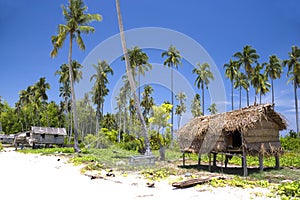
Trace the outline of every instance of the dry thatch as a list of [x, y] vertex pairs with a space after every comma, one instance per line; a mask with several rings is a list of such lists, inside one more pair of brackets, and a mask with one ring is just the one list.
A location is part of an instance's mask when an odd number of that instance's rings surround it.
[[275, 151], [279, 151], [281, 147], [279, 139], [279, 131], [287, 128], [286, 120], [278, 113], [274, 111], [272, 104], [264, 104], [262, 105], [252, 106], [246, 107], [242, 109], [214, 115], [197, 117], [193, 119], [179, 130], [177, 131], [180, 147], [185, 150], [189, 150], [194, 152], [207, 153], [213, 150], [216, 151], [227, 151], [228, 147], [228, 141], [226, 141], [227, 136], [235, 132], [239, 132], [241, 136], [241, 144], [245, 145], [248, 152], [256, 153], [262, 151], [271, 153]]

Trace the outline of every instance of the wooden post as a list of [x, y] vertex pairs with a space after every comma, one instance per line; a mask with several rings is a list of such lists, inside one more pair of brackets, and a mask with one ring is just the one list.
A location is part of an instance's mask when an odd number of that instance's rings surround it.
[[183, 166], [185, 166], [185, 152], [183, 152]]
[[213, 166], [216, 167], [217, 166], [216, 162], [217, 154], [215, 151], [213, 154]]
[[201, 157], [200, 150], [199, 148], [198, 159], [198, 165], [200, 168], [201, 161]]
[[263, 153], [260, 152], [259, 155], [259, 166], [260, 172], [263, 172], [264, 167], [263, 164]]
[[275, 155], [275, 169], [280, 169], [280, 162], [279, 155], [277, 152]]
[[243, 143], [243, 150], [242, 161], [243, 171], [243, 175], [245, 178], [248, 174], [247, 169], [247, 162], [246, 153], [246, 149]]
[[209, 171], [211, 171], [211, 153], [208, 153], [209, 163]]

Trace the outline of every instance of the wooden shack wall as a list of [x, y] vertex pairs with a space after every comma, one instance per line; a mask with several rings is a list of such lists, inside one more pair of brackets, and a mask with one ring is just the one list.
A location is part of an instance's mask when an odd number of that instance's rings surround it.
[[42, 136], [43, 134], [32, 134], [32, 137], [35, 141], [35, 143], [46, 144], [63, 144], [64, 142], [64, 136], [62, 135], [44, 134], [44, 137]]
[[244, 137], [246, 145], [249, 150], [253, 150], [257, 152], [272, 152], [277, 150], [281, 148], [279, 137], [279, 128], [278, 126], [275, 122], [263, 120], [262, 121], [258, 123], [251, 129], [244, 133]]

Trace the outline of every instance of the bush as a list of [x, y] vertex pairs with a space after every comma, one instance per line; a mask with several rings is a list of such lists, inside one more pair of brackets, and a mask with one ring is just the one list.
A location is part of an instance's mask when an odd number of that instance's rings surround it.
[[3, 150], [3, 146], [1, 142], [0, 143], [0, 151]]
[[284, 149], [284, 150], [299, 151], [300, 151], [300, 138], [296, 138], [288, 136], [289, 137], [283, 137], [285, 138], [281, 137], [280, 140], [281, 144]]
[[299, 199], [300, 195], [300, 181], [295, 181], [293, 182], [289, 182], [280, 184], [278, 187], [277, 193], [280, 195], [281, 199]]

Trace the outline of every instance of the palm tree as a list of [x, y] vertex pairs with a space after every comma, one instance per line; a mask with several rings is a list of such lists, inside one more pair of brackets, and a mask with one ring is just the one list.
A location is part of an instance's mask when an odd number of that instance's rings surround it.
[[36, 116], [39, 123], [40, 125], [40, 117], [38, 117], [38, 110], [39, 110], [41, 105], [45, 105], [47, 100], [48, 100], [48, 97], [46, 93], [46, 90], [50, 89], [50, 84], [48, 83], [46, 83], [46, 79], [45, 77], [41, 77], [38, 82], [34, 84], [33, 88], [34, 94], [34, 101], [36, 106]]
[[208, 63], [202, 63], [204, 64], [197, 63], [196, 65], [199, 67], [195, 68], [191, 71], [197, 75], [195, 82], [195, 84], [199, 90], [201, 87], [202, 93], [202, 112], [204, 116], [204, 86], [205, 84], [207, 90], [208, 85], [210, 82], [210, 80], [214, 80], [214, 76], [212, 72], [210, 71], [210, 67]]
[[99, 130], [99, 119], [101, 122], [103, 115], [103, 110], [104, 98], [108, 93], [109, 91], [106, 85], [109, 83], [107, 76], [109, 74], [113, 75], [113, 71], [112, 69], [106, 61], [98, 61], [98, 65], [93, 65], [96, 71], [96, 73], [91, 76], [90, 81], [94, 79], [96, 79], [94, 84], [93, 91], [93, 98], [92, 96], [93, 102], [97, 105], [96, 114], [96, 134], [98, 134]]
[[[149, 58], [146, 53], [145, 53], [137, 46], [136, 46], [129, 50], [128, 49], [128, 54], [130, 62], [130, 65], [132, 69], [132, 72], [134, 80], [135, 80], [136, 70], [138, 74], [138, 82], [139, 86], [138, 89], [139, 93], [138, 98], [139, 96], [139, 103], [140, 101], [140, 95], [141, 97], [140, 90], [140, 77], [141, 73], [144, 77], [145, 74], [145, 71], [148, 71], [152, 69], [152, 65], [148, 63]], [[123, 57], [122, 60], [125, 60], [125, 57]]]
[[213, 103], [213, 105], [212, 103], [208, 109], [207, 109], [211, 114], [212, 115], [217, 114], [218, 111], [215, 103]]
[[176, 109], [175, 114], [178, 115], [178, 129], [180, 128], [181, 118], [182, 118], [182, 114], [186, 112], [186, 107], [185, 102], [187, 97], [186, 96], [184, 92], [180, 92], [175, 96], [178, 101], [179, 101], [179, 105], [177, 105]]
[[143, 91], [142, 96], [141, 107], [143, 107], [143, 115], [147, 124], [149, 123], [149, 119], [152, 108], [154, 104], [154, 100], [153, 97], [150, 96], [153, 92], [154, 91], [151, 85], [146, 85], [144, 88], [144, 93]]
[[[262, 74], [261, 71], [263, 68], [263, 66], [257, 63], [256, 67], [254, 68], [251, 80], [251, 82], [255, 90], [255, 95], [260, 94], [260, 105], [261, 103], [261, 95], [265, 95], [268, 92], [271, 85], [268, 82], [266, 74]], [[255, 96], [255, 104], [257, 103], [256, 100], [257, 99]]]
[[151, 152], [149, 139], [148, 138], [148, 133], [145, 121], [141, 111], [140, 106], [138, 102], [138, 98], [136, 92], [136, 88], [134, 80], [132, 76], [132, 73], [130, 73], [130, 62], [126, 45], [126, 42], [124, 33], [123, 24], [122, 20], [120, 7], [119, 0], [116, 0], [116, 5], [118, 20], [119, 27], [121, 40], [122, 45], [122, 49], [125, 57], [126, 71], [130, 85], [132, 93], [133, 91], [133, 96], [138, 117], [141, 123], [142, 127], [142, 131], [145, 140], [146, 154], [152, 154]]
[[266, 71], [267, 78], [268, 76], [271, 80], [272, 94], [272, 105], [274, 105], [274, 89], [273, 80], [278, 79], [280, 79], [281, 75], [282, 72], [283, 74], [281, 62], [277, 57], [276, 55], [271, 55], [269, 58], [269, 63], [263, 63], [262, 66], [266, 66], [265, 73]]
[[78, 126], [76, 108], [76, 101], [74, 87], [74, 80], [72, 72], [72, 54], [73, 40], [75, 40], [78, 45], [80, 49], [85, 50], [85, 45], [81, 36], [81, 32], [86, 34], [96, 31], [93, 27], [87, 25], [93, 21], [101, 21], [102, 19], [101, 15], [97, 14], [92, 14], [86, 13], [87, 9], [82, 0], [69, 0], [69, 4], [67, 7], [63, 6], [62, 7], [64, 18], [66, 23], [58, 25], [58, 33], [56, 36], [52, 36], [51, 40], [54, 48], [51, 53], [51, 57], [57, 56], [59, 50], [63, 45], [68, 34], [69, 36], [69, 52], [68, 56], [70, 85], [72, 97], [72, 105], [74, 125], [74, 148], [75, 152], [81, 151], [78, 144]]
[[172, 106], [171, 115], [171, 124], [172, 124], [171, 128], [171, 132], [172, 140], [173, 140], [174, 133], [173, 133], [174, 109], [174, 103], [173, 86], [173, 69], [171, 68], [176, 67], [174, 68], [178, 69], [178, 65], [182, 65], [181, 61], [182, 57], [181, 58], [180, 52], [173, 46], [171, 44], [168, 50], [168, 51], [163, 52], [161, 56], [164, 57], [166, 56], [167, 57], [165, 61], [164, 62], [164, 66], [168, 66], [171, 70], [171, 102]]
[[[252, 65], [257, 62], [257, 61], [260, 56], [257, 54], [255, 49], [248, 45], [244, 46], [244, 47], [242, 52], [236, 52], [233, 56], [239, 60], [237, 60], [239, 67], [243, 67], [245, 70], [248, 80], [252, 79], [251, 78], [252, 72], [253, 74], [253, 69]], [[249, 106], [249, 97], [247, 94], [247, 106]]]
[[234, 61], [230, 59], [229, 63], [224, 64], [225, 71], [225, 75], [231, 82], [231, 96], [232, 110], [234, 110], [234, 98], [233, 94], [234, 86], [234, 80], [237, 73], [238, 68], [238, 64], [237, 61]]
[[243, 73], [239, 71], [238, 70], [234, 80], [234, 89], [239, 88], [239, 97], [240, 95], [239, 102], [239, 109], [241, 109], [241, 103], [242, 103], [241, 101], [242, 97], [241, 93], [241, 89], [244, 88], [247, 94], [247, 101], [249, 98], [248, 99], [249, 92], [248, 87], [249, 89], [249, 82], [246, 75]]
[[292, 52], [289, 52], [289, 59], [283, 61], [283, 66], [288, 66], [288, 71], [287, 76], [290, 77], [288, 81], [289, 82], [293, 81], [292, 82], [294, 86], [294, 91], [295, 105], [296, 119], [296, 123], [297, 133], [299, 133], [299, 123], [298, 108], [298, 104], [297, 89], [300, 85], [300, 51], [299, 47], [295, 46], [292, 46]]
[[198, 94], [197, 93], [194, 97], [193, 101], [192, 99], [191, 107], [191, 111], [194, 118], [202, 115], [201, 108], [201, 104], [200, 95]]

